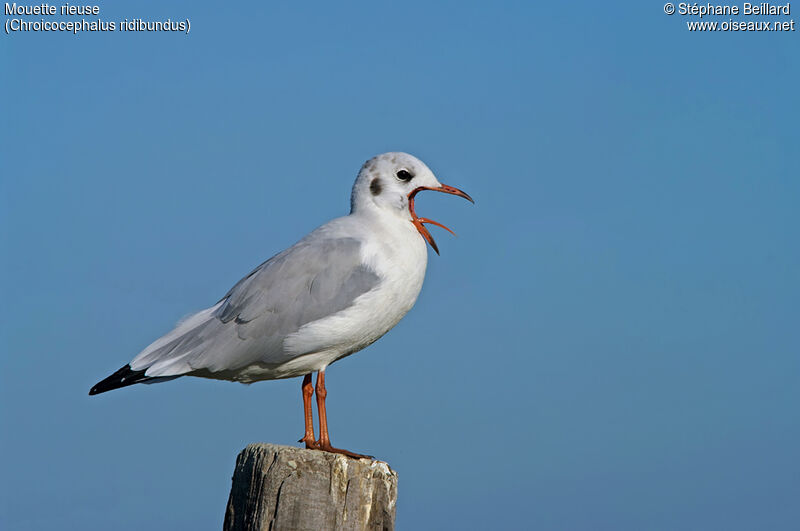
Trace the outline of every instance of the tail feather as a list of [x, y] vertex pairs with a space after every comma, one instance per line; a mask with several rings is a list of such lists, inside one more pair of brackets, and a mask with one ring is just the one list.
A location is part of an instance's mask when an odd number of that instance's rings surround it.
[[132, 370], [130, 365], [126, 365], [108, 377], [99, 382], [89, 390], [89, 395], [94, 395], [135, 384], [138, 383], [155, 383], [174, 379], [180, 376], [156, 377], [151, 377], [145, 376], [146, 370]]

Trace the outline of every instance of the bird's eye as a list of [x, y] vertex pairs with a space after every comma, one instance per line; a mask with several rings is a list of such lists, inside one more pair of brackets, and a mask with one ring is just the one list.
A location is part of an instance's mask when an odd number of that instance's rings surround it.
[[410, 181], [414, 176], [415, 175], [405, 169], [401, 169], [396, 172], [396, 177], [400, 180], [406, 182]]

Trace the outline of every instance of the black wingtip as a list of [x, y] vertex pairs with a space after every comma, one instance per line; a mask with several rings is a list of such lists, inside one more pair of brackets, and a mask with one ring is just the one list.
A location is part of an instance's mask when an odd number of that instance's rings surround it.
[[108, 377], [98, 383], [90, 389], [89, 394], [90, 396], [106, 392], [112, 390], [142, 382], [150, 378], [144, 376], [145, 370], [132, 370], [130, 365], [126, 365]]

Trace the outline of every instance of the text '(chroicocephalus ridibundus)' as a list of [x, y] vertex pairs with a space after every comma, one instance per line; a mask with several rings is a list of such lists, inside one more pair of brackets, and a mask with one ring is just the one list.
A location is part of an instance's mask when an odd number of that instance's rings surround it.
[[[352, 189], [350, 214], [326, 223], [289, 248], [263, 263], [241, 280], [216, 304], [185, 319], [176, 328], [151, 344], [125, 366], [90, 389], [92, 395], [138, 383], [155, 383], [186, 375], [248, 383], [265, 380], [304, 376], [302, 387], [306, 431], [301, 441], [309, 448], [341, 453], [355, 458], [367, 457], [330, 446], [325, 407], [325, 368], [333, 362], [367, 347], [396, 325], [413, 306], [422, 287], [427, 263], [426, 240], [438, 254], [437, 246], [424, 224], [444, 225], [416, 216], [413, 197], [422, 190], [440, 191], [473, 201], [464, 191], [440, 183], [425, 164], [407, 153], [392, 152], [377, 156], [363, 164]], [[316, 393], [320, 432], [318, 441], [314, 434], [311, 398], [315, 391], [310, 377], [317, 370]]]

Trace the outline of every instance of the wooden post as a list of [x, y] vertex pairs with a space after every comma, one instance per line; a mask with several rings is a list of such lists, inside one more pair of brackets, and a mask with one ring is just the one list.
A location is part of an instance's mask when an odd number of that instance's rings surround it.
[[224, 523], [224, 531], [339, 530], [394, 530], [398, 475], [386, 463], [367, 459], [358, 460], [326, 452], [263, 443], [249, 445], [238, 455]]

